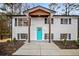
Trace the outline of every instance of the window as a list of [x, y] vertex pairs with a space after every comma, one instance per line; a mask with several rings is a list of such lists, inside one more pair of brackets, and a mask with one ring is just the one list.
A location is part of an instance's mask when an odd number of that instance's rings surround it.
[[51, 24], [53, 24], [53, 18], [51, 18]]
[[61, 18], [61, 24], [71, 24], [71, 18]]
[[15, 26], [17, 26], [17, 18], [15, 18]]
[[18, 18], [18, 26], [28, 26], [28, 22], [26, 18]]
[[21, 39], [27, 39], [27, 34], [21, 34]]
[[28, 37], [28, 35], [24, 33], [18, 33], [17, 36], [18, 39], [27, 39]]
[[60, 34], [60, 39], [67, 39], [67, 34]]
[[68, 23], [68, 19], [61, 19], [61, 24], [67, 24]]
[[71, 39], [71, 34], [69, 33], [65, 33], [67, 34], [60, 34], [60, 39]]
[[22, 26], [22, 18], [18, 18], [18, 26]]
[[[44, 39], [49, 39], [49, 35], [50, 34], [46, 33], [45, 32]], [[53, 33], [51, 33], [51, 39], [53, 39]]]
[[48, 24], [48, 20], [49, 19], [45, 18], [45, 24]]
[[23, 26], [28, 26], [28, 22], [27, 19], [23, 19], [22, 23], [23, 21]]
[[68, 24], [68, 19], [65, 19], [63, 20], [64, 24]]

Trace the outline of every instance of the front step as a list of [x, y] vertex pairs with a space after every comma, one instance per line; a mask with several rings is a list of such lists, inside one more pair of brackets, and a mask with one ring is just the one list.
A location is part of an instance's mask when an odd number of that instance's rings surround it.
[[[49, 41], [45, 40], [39, 41], [35, 40], [31, 40], [30, 43], [37, 43], [35, 42], [40, 43], [49, 43]], [[28, 41], [25, 41], [25, 43], [28, 43]]]

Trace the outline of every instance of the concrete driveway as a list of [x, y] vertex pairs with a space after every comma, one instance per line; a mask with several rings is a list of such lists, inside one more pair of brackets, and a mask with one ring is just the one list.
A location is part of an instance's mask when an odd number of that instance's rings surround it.
[[67, 56], [72, 55], [79, 55], [79, 49], [61, 49], [56, 45], [52, 42], [53, 43], [43, 42], [33, 42], [29, 43], [25, 42], [25, 44], [14, 53], [12, 54], [15, 55], [20, 55], [33, 56], [55, 56], [59, 55], [57, 56], [62, 55], [69, 55]]

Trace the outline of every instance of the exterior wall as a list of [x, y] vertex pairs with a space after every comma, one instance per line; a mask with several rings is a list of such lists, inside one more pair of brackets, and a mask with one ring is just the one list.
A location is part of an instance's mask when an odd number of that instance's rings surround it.
[[[77, 31], [78, 33], [77, 24], [78, 23], [77, 20], [78, 22], [77, 18], [73, 17], [54, 17], [54, 24], [51, 25], [51, 33], [55, 34], [54, 35], [54, 39], [52, 40], [60, 40], [60, 33], [71, 33], [71, 39], [70, 40], [77, 40]], [[61, 18], [71, 18], [71, 24], [61, 24]], [[68, 40], [70, 39], [66, 39]]]
[[[28, 27], [26, 26], [15, 26], [15, 18], [21, 18], [21, 17], [13, 17], [12, 22], [12, 38], [14, 38], [18, 39], [17, 36], [18, 33], [27, 33], [28, 35]], [[22, 18], [26, 18], [27, 17], [23, 17]], [[25, 40], [25, 39], [24, 38], [24, 40]]]
[[[60, 22], [62, 21], [60, 20], [61, 18], [66, 18], [66, 17], [56, 17], [56, 16], [54, 16], [54, 24], [51, 24], [51, 33], [53, 33], [54, 34], [54, 39], [53, 40], [60, 40], [60, 33], [71, 33], [71, 40], [77, 40], [77, 32], [78, 30], [77, 30], [77, 24], [78, 22], [77, 22], [77, 18], [76, 17], [69, 17], [69, 18], [71, 18], [71, 24], [61, 24]], [[43, 35], [42, 37], [42, 40], [44, 40], [44, 35], [45, 33], [49, 33], [49, 24], [45, 24], [45, 22], [44, 22], [44, 17], [33, 17], [31, 18], [31, 27], [30, 30], [32, 31], [30, 32], [31, 34], [30, 35], [31, 35], [30, 37], [31, 37], [31, 40], [37, 40], [37, 27], [42, 27], [42, 35]], [[24, 27], [24, 26], [15, 26], [15, 17], [13, 17], [13, 19], [12, 19], [12, 38], [16, 38], [17, 39], [17, 35], [18, 33], [28, 33], [28, 27], [27, 26]], [[69, 39], [67, 39], [68, 41]], [[23, 16], [22, 16], [23, 17]], [[68, 17], [67, 18], [68, 18]]]
[[44, 19], [44, 17], [32, 17], [31, 22], [31, 40], [37, 40], [37, 27], [42, 27], [42, 33], [43, 37], [42, 35], [42, 40], [44, 40], [44, 33], [47, 33], [49, 29], [48, 24], [45, 24]]

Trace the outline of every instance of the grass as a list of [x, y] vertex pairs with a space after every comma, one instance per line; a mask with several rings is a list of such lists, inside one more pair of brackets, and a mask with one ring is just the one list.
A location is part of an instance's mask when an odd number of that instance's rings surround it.
[[8, 39], [4, 39], [0, 40], [0, 42], [7, 42], [7, 40], [11, 40], [11, 38], [6, 38]]

